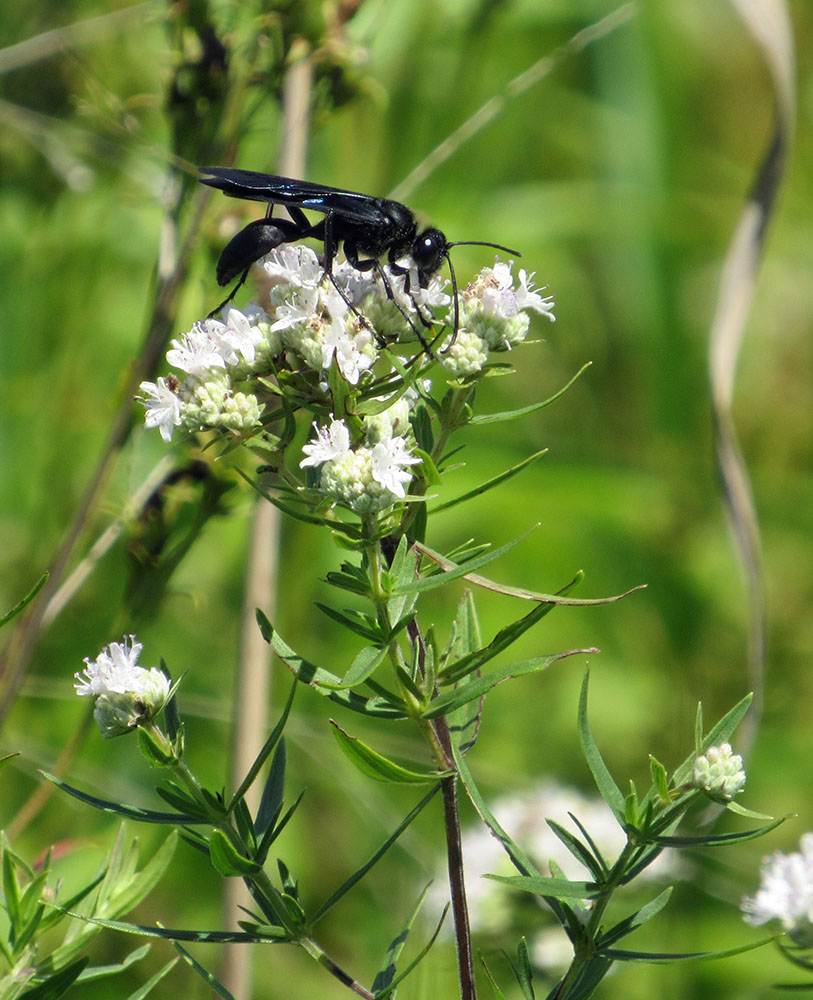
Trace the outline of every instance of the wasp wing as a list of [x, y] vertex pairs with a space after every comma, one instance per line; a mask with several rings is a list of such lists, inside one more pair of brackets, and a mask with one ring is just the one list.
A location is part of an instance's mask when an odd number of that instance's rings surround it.
[[199, 172], [208, 175], [200, 178], [202, 183], [220, 190], [225, 194], [232, 197], [284, 205], [291, 205], [324, 213], [331, 212], [358, 223], [371, 225], [384, 224], [389, 220], [382, 206], [383, 200], [372, 196], [297, 179], [234, 168], [218, 167], [202, 167]]

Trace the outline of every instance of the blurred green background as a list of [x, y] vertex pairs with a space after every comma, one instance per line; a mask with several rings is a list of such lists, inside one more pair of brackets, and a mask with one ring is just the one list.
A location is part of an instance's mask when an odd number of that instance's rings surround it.
[[[649, 752], [673, 768], [691, 749], [697, 700], [711, 723], [747, 691], [745, 586], [728, 531], [716, 478], [706, 355], [722, 260], [772, 130], [773, 94], [765, 58], [731, 3], [684, 0], [679, 4], [641, 2], [616, 29], [557, 62], [540, 81], [504, 101], [491, 119], [402, 200], [454, 239], [492, 240], [522, 249], [524, 265], [556, 296], [557, 323], [536, 325], [536, 341], [512, 354], [516, 376], [488, 381], [477, 399], [483, 413], [530, 403], [554, 393], [588, 360], [593, 365], [562, 400], [518, 424], [490, 426], [461, 435], [466, 466], [449, 478], [444, 496], [453, 496], [545, 446], [549, 454], [496, 492], [433, 523], [428, 544], [443, 550], [470, 537], [502, 544], [538, 522], [538, 528], [490, 572], [503, 583], [551, 592], [585, 570], [579, 596], [604, 596], [645, 582], [647, 588], [612, 606], [557, 609], [526, 639], [520, 655], [591, 646], [593, 729], [619, 782], [647, 785]], [[0, 399], [0, 609], [12, 606], [52, 562], [98, 460], [150, 316], [171, 142], [165, 92], [178, 56], [179, 5], [33, 0], [0, 8]], [[735, 416], [760, 518], [769, 616], [765, 709], [748, 769], [746, 804], [767, 814], [798, 814], [768, 838], [689, 861], [671, 906], [633, 941], [640, 949], [686, 951], [733, 947], [760, 936], [739, 919], [739, 898], [756, 890], [760, 857], [775, 849], [790, 850], [813, 824], [811, 773], [813, 477], [810, 393], [813, 237], [813, 61], [813, 5], [789, 3], [798, 63], [798, 127], [770, 231], [737, 378]], [[514, 2], [366, 0], [337, 43], [349, 100], [337, 108], [317, 90], [307, 176], [337, 186], [383, 195], [511, 80], [616, 8], [600, 0], [525, 0]], [[134, 620], [120, 612], [132, 578], [131, 535], [115, 545], [39, 642], [23, 687], [5, 721], [0, 751], [21, 753], [2, 777], [2, 825], [10, 824], [81, 723], [85, 706], [73, 695], [72, 673], [110, 641], [136, 630], [148, 664], [164, 657], [176, 676], [188, 670], [181, 694], [192, 766], [214, 786], [226, 780], [232, 686], [252, 496], [237, 483], [177, 569], [159, 609]], [[334, 746], [322, 700], [300, 691], [289, 733], [289, 800], [304, 786], [308, 794], [280, 849], [308, 902], [320, 901], [356, 867], [408, 809], [394, 790], [364, 782]], [[524, 792], [544, 777], [590, 793], [590, 775], [577, 747], [576, 714], [584, 657], [495, 691], [470, 763], [487, 793]], [[323, 944], [362, 979], [370, 978], [400, 920], [442, 859], [437, 810], [431, 809], [323, 929]], [[341, 557], [330, 541], [299, 524], [283, 524], [277, 621], [283, 635], [311, 659], [341, 673], [355, 651], [312, 607], [329, 595], [320, 579]], [[771, 982], [801, 979], [768, 948], [721, 962], [618, 968], [599, 988], [607, 999], [769, 997]], [[112, 819], [55, 794], [13, 842], [30, 859], [56, 841], [75, 841], [63, 876], [94, 868], [114, 833]], [[65, 777], [91, 792], [155, 808], [150, 769], [129, 740], [103, 741], [91, 730]], [[172, 871], [135, 917], [182, 927], [220, 927], [217, 881], [197, 854], [181, 846]], [[71, 568], [166, 451], [158, 435], [137, 426], [118, 459]], [[347, 995], [300, 953], [280, 948], [257, 954], [256, 1000]], [[218, 200], [208, 206], [173, 333], [187, 329], [218, 301], [212, 266], [223, 241], [217, 220], [244, 207]], [[245, 109], [238, 166], [274, 172], [282, 135], [277, 100], [260, 82]], [[454, 996], [453, 952], [443, 944], [400, 992], [403, 999]], [[506, 597], [477, 595], [486, 636], [522, 611]], [[211, 995], [191, 973], [178, 967], [154, 995]], [[249, 8], [213, 3], [216, 24], [250, 38]], [[489, 252], [469, 246], [454, 253], [459, 278], [490, 261]], [[110, 960], [133, 947], [109, 934], [95, 943], [94, 961]], [[460, 593], [449, 591], [432, 612], [443, 636]], [[512, 995], [504, 959], [490, 950], [489, 965]], [[398, 745], [389, 733], [382, 748], [408, 755], [415, 747], [406, 732]], [[159, 968], [172, 950], [158, 943], [145, 967]], [[275, 706], [289, 685], [281, 669], [273, 681]], [[197, 958], [216, 969], [216, 951], [198, 948]], [[147, 853], [161, 832], [139, 829]], [[45, 33], [73, 26], [54, 47]], [[82, 995], [111, 996], [109, 983]], [[214, 140], [204, 163], [223, 153]]]

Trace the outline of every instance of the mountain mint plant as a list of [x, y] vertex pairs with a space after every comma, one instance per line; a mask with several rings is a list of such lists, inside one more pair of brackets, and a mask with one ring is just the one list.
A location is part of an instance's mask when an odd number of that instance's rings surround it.
[[[497, 822], [467, 763], [489, 691], [505, 681], [543, 670], [580, 650], [506, 659], [508, 649], [557, 605], [597, 603], [567, 595], [579, 578], [553, 596], [499, 585], [480, 573], [506, 550], [471, 540], [444, 554], [431, 548], [431, 515], [483, 494], [524, 469], [537, 455], [495, 475], [467, 495], [435, 500], [455, 454], [452, 437], [461, 427], [517, 419], [561, 395], [511, 412], [478, 416], [474, 393], [484, 378], [511, 373], [510, 361], [527, 355], [532, 316], [553, 321], [553, 298], [534, 288], [533, 275], [499, 260], [459, 291], [459, 328], [453, 331], [454, 304], [437, 276], [422, 289], [416, 272], [408, 276], [336, 264], [328, 277], [311, 249], [294, 245], [275, 250], [261, 262], [262, 296], [242, 309], [230, 304], [173, 341], [166, 359], [174, 371], [140, 386], [146, 426], [158, 429], [166, 442], [192, 435], [224, 453], [241, 446], [256, 452], [265, 477], [257, 492], [289, 515], [334, 535], [343, 554], [340, 566], [326, 577], [332, 588], [366, 602], [363, 611], [320, 606], [334, 625], [351, 633], [359, 648], [349, 663], [311, 663], [258, 611], [260, 631], [294, 678], [291, 697], [257, 759], [238, 788], [226, 795], [207, 789], [190, 768], [175, 692], [165, 671], [137, 665], [141, 647], [134, 637], [111, 643], [77, 677], [77, 694], [95, 698], [95, 715], [105, 738], [137, 731], [143, 752], [167, 776], [156, 790], [173, 812], [150, 812], [96, 799], [60, 782], [68, 792], [86, 801], [143, 821], [176, 824], [223, 877], [242, 877], [254, 903], [235, 934], [201, 929], [200, 940], [296, 943], [358, 997], [383, 1000], [429, 949], [439, 927], [405, 965], [401, 952], [426, 891], [392, 905], [403, 920], [392, 928], [392, 945], [370, 985], [336, 964], [316, 941], [315, 925], [373, 866], [437, 792], [442, 796], [450, 899], [462, 1000], [478, 996], [456, 799], [461, 786], [517, 874], [491, 876], [515, 893], [534, 895], [557, 924], [571, 961], [546, 994], [559, 1000], [590, 997], [614, 961], [670, 959], [618, 948], [619, 942], [660, 911], [669, 898], [666, 889], [635, 911], [616, 914], [615, 896], [666, 851], [688, 844], [715, 846], [753, 837], [760, 833], [692, 836], [680, 827], [692, 806], [710, 799], [741, 815], [752, 815], [733, 801], [745, 782], [742, 762], [727, 742], [749, 704], [746, 698], [705, 734], [699, 712], [693, 752], [672, 774], [651, 758], [652, 787], [640, 794], [633, 783], [625, 793], [613, 780], [589, 729], [586, 678], [577, 720], [582, 749], [621, 846], [612, 858], [575, 815], [571, 826], [547, 823], [582, 873], [571, 879], [554, 860], [532, 857], [520, 837]], [[295, 878], [281, 859], [270, 873], [269, 852], [299, 803], [284, 809], [285, 723], [298, 685], [329, 699], [343, 715], [332, 727], [339, 746], [367, 777], [402, 785], [405, 818], [356, 873], [312, 911], [306, 911]], [[465, 592], [452, 623], [430, 625], [432, 592], [459, 579], [524, 601], [526, 609], [489, 639], [482, 639], [473, 594]], [[410, 723], [426, 749], [422, 760], [409, 764], [391, 759], [350, 732], [354, 713], [379, 726]], [[524, 935], [520, 937], [512, 967], [524, 997], [534, 998], [534, 969]], [[271, 761], [257, 815], [247, 807], [244, 794]], [[157, 928], [153, 936], [190, 939], [189, 932]], [[502, 996], [487, 966], [482, 977]], [[412, 785], [424, 786], [416, 803]]]

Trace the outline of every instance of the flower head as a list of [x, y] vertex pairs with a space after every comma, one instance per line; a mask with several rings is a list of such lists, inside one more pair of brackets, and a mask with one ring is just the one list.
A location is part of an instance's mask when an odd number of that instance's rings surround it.
[[800, 851], [787, 854], [776, 852], [763, 860], [760, 886], [755, 896], [744, 898], [741, 905], [746, 921], [754, 925], [760, 925], [772, 919], [780, 920], [785, 931], [800, 945], [813, 946], [813, 833], [807, 832], [800, 839]]
[[110, 738], [127, 733], [136, 727], [150, 722], [164, 706], [169, 695], [170, 681], [160, 669], [140, 667], [137, 662], [143, 647], [132, 634], [121, 643], [115, 642], [103, 648], [95, 660], [85, 659], [86, 666], [82, 673], [75, 673], [77, 695], [96, 697], [94, 715], [104, 738]]
[[746, 777], [741, 756], [733, 753], [730, 743], [723, 743], [718, 746], [711, 747], [703, 754], [697, 757], [694, 764], [693, 783], [694, 787], [703, 790], [712, 797], [729, 801], [745, 787]]

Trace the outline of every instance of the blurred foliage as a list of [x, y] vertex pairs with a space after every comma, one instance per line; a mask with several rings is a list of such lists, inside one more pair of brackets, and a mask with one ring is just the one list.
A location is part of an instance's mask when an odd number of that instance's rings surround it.
[[[706, 368], [707, 338], [723, 255], [770, 134], [773, 98], [763, 56], [730, 4], [643, 1], [626, 24], [559, 64], [537, 84], [505, 102], [498, 114], [403, 200], [454, 239], [486, 239], [522, 248], [523, 262], [556, 296], [558, 322], [515, 353], [516, 377], [491, 380], [479, 399], [484, 412], [531, 402], [556, 390], [588, 359], [594, 364], [564, 399], [518, 425], [468, 432], [456, 493], [547, 445], [550, 454], [469, 511], [465, 524], [453, 512], [435, 523], [435, 549], [472, 536], [500, 544], [537, 521], [540, 527], [493, 572], [503, 582], [551, 592], [585, 569], [581, 596], [602, 596], [644, 582], [648, 589], [610, 607], [558, 609], [526, 639], [528, 655], [593, 645], [591, 717], [596, 738], [619, 780], [648, 774], [648, 752], [673, 766], [686, 752], [698, 699], [713, 718], [746, 693], [744, 586], [727, 532], [715, 477]], [[175, 72], [184, 61], [218, 54], [171, 29], [179, 4], [33, 1], [0, 8], [0, 95], [0, 375], [4, 412], [0, 427], [0, 609], [12, 607], [50, 566], [102, 448], [149, 319], [173, 120], [166, 99], [174, 73], [179, 101], [189, 80]], [[748, 804], [766, 812], [800, 814], [769, 839], [726, 852], [722, 868], [695, 857], [696, 877], [635, 943], [643, 949], [731, 948], [754, 934], [737, 917], [740, 895], [755, 890], [761, 853], [793, 846], [813, 822], [809, 777], [813, 575], [813, 409], [810, 398], [813, 217], [813, 61], [813, 6], [790, 3], [798, 60], [799, 129], [771, 229], [738, 376], [736, 415], [760, 517], [770, 617], [764, 716], [749, 767]], [[604, 1], [367, 0], [321, 55], [307, 175], [325, 183], [383, 195], [474, 112], [530, 66], [614, 8]], [[239, 480], [223, 499], [220, 467], [201, 535], [180, 560], [160, 609], [145, 605], [142, 620], [120, 619], [139, 536], [114, 546], [41, 640], [20, 697], [7, 718], [0, 750], [21, 752], [7, 773], [1, 822], [8, 825], [72, 737], [85, 709], [72, 694], [71, 675], [105, 643], [136, 630], [152, 662], [163, 656], [176, 676], [189, 669], [180, 695], [198, 768], [223, 781], [251, 493]], [[317, 869], [337, 885], [404, 812], [386, 788], [370, 790], [334, 752], [321, 699], [300, 697], [291, 729], [289, 789], [309, 788], [281, 851], [298, 872], [307, 872], [309, 828], [334, 845]], [[576, 721], [580, 666], [570, 661], [495, 694], [471, 762], [483, 790], [528, 787], [543, 774], [589, 789], [589, 773], [577, 750]], [[325, 946], [364, 976], [363, 954], [383, 955], [390, 930], [379, 917], [396, 899], [407, 903], [443, 854], [430, 816], [422, 816], [378, 875], [343, 904], [341, 926], [325, 926]], [[311, 608], [338, 556], [329, 538], [286, 522], [282, 540], [278, 622], [309, 658], [337, 670], [352, 657]], [[786, 969], [775, 953], [765, 950], [724, 962], [621, 969], [603, 984], [605, 998], [764, 997]], [[269, 171], [276, 167], [281, 135], [274, 68], [280, 22], [269, 14], [262, 31], [261, 81], [244, 108], [239, 166]], [[193, 852], [179, 850], [171, 873], [138, 912], [142, 923], [215, 927], [220, 907]], [[149, 775], [126, 741], [103, 742], [88, 737], [69, 775], [74, 784], [148, 806]], [[69, 833], [98, 847], [91, 870], [113, 835], [113, 820], [53, 798], [12, 844], [27, 857]], [[126, 445], [85, 535], [85, 549], [124, 506], [166, 450], [157, 434], [137, 429]], [[212, 265], [223, 240], [216, 219], [251, 208], [213, 203], [191, 261], [176, 330], [186, 329], [218, 300]], [[298, 955], [277, 950], [258, 959], [256, 998], [346, 995]], [[221, 0], [211, 6], [217, 34], [233, 39], [232, 62], [251, 44], [257, 11]], [[400, 991], [403, 998], [452, 995], [453, 955], [441, 949]], [[505, 620], [505, 598], [478, 594], [484, 635]], [[104, 934], [93, 963], [120, 961], [131, 944]], [[196, 110], [205, 140], [208, 117], [235, 95], [214, 89]], [[476, 246], [455, 251], [459, 277], [488, 260]], [[154, 995], [184, 983], [190, 997], [209, 995], [178, 967]], [[450, 619], [460, 594], [449, 591], [436, 608], [439, 626]], [[198, 514], [177, 496], [172, 503], [193, 521]], [[153, 947], [153, 972], [170, 956]], [[301, 892], [321, 898], [329, 886], [307, 886]], [[207, 163], [226, 155], [214, 140]], [[47, 35], [74, 26], [67, 41]]]

